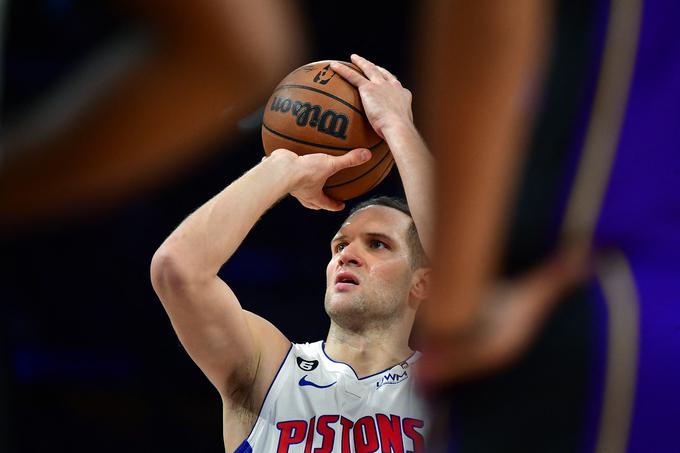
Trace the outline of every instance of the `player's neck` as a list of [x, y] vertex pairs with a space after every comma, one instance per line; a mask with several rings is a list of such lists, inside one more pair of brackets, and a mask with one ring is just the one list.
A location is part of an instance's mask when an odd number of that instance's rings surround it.
[[346, 363], [352, 367], [359, 377], [367, 376], [381, 371], [399, 363], [408, 358], [413, 352], [408, 345], [408, 337], [395, 332], [387, 331], [377, 331], [357, 333], [348, 331], [332, 322], [325, 345], [325, 352], [333, 360]]

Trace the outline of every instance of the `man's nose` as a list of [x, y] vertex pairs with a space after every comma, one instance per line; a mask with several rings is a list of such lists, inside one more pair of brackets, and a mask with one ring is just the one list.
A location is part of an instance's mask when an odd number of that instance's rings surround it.
[[339, 252], [339, 256], [338, 261], [339, 265], [349, 265], [360, 266], [364, 263], [357, 250], [357, 246], [354, 244], [348, 244]]

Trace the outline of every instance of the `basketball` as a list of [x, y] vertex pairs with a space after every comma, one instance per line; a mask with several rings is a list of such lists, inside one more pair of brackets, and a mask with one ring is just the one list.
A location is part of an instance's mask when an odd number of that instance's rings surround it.
[[[340, 200], [347, 200], [363, 194], [377, 186], [389, 172], [394, 162], [387, 144], [376, 134], [365, 115], [358, 90], [352, 85], [330, 69], [330, 61], [320, 61], [305, 65], [293, 71], [280, 82], [265, 106], [261, 133], [266, 156], [277, 148], [284, 148], [301, 155], [313, 153], [324, 153], [332, 155], [341, 155], [356, 148], [368, 148], [372, 154], [371, 159], [361, 165], [343, 170], [328, 178], [323, 191], [331, 197]], [[352, 63], [340, 62], [360, 72]]]

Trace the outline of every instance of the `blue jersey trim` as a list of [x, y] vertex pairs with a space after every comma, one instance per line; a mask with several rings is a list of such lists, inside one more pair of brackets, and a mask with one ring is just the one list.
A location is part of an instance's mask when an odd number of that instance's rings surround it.
[[249, 443], [245, 439], [234, 452], [235, 453], [252, 453], [252, 448]]
[[[322, 341], [322, 351], [326, 358], [332, 362], [345, 365], [351, 369], [355, 376], [359, 380], [364, 380], [373, 377], [391, 370], [394, 366], [398, 365], [398, 363], [376, 373], [366, 376], [360, 378], [352, 366], [344, 362], [337, 361], [329, 357], [325, 350], [325, 341]], [[410, 356], [400, 363], [407, 362], [417, 354], [417, 351], [414, 351]]]
[[233, 453], [248, 453], [252, 452], [252, 448], [247, 441], [254, 429], [260, 417], [261, 412], [268, 397], [272, 387], [278, 376], [290, 353], [294, 344], [292, 342], [274, 377], [266, 393], [261, 406], [258, 412], [258, 416], [250, 432], [239, 446]]

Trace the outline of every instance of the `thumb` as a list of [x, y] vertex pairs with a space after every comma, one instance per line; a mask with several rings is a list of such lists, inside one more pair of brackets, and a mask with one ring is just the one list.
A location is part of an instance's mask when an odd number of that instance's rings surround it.
[[357, 148], [345, 154], [334, 159], [334, 171], [336, 172], [346, 168], [357, 166], [362, 164], [368, 161], [372, 157], [372, 153], [368, 149], [364, 148]]

